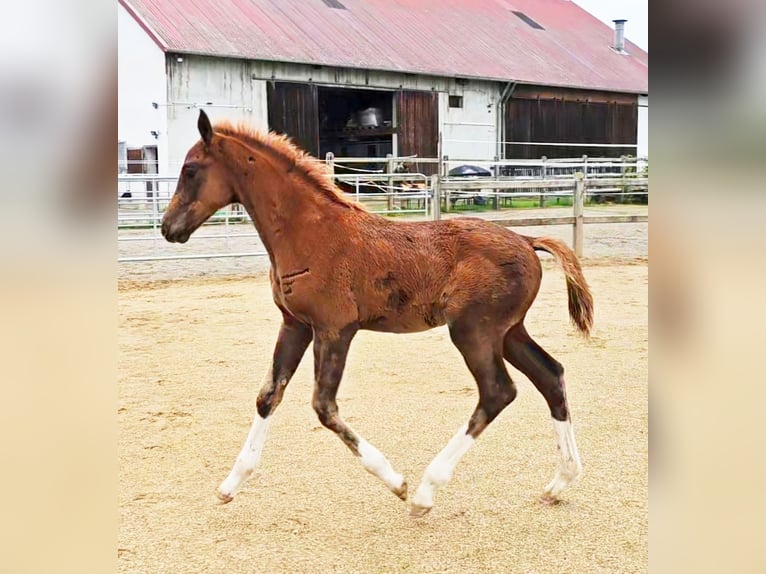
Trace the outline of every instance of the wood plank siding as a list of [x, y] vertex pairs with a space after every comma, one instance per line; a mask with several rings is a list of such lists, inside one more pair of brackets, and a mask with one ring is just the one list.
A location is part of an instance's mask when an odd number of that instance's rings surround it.
[[[397, 93], [396, 106], [396, 111], [398, 127], [398, 156], [415, 156], [427, 158], [436, 158], [438, 154], [438, 134], [439, 128], [438, 105], [438, 92], [401, 90]], [[428, 175], [435, 174], [439, 166], [432, 164], [414, 162], [414, 171]]]
[[[636, 144], [638, 115], [637, 97], [629, 94], [528, 86], [520, 86], [514, 92], [505, 109], [505, 142], [546, 142], [588, 144]], [[530, 159], [545, 156], [551, 158], [559, 157], [574, 158], [584, 155], [595, 157], [616, 157], [636, 154], [636, 147], [616, 147], [612, 148], [569, 146], [505, 145], [506, 158]]]
[[271, 130], [289, 135], [298, 146], [315, 156], [319, 154], [319, 131], [317, 86], [313, 84], [269, 81], [267, 88], [268, 125]]

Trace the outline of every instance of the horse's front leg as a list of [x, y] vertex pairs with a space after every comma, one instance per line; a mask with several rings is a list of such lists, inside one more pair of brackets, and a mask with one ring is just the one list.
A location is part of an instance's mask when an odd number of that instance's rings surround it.
[[348, 448], [357, 456], [365, 469], [382, 480], [391, 491], [404, 501], [407, 497], [407, 485], [402, 475], [394, 471], [389, 461], [380, 451], [365, 440], [342, 420], [339, 414], [336, 397], [345, 364], [350, 343], [357, 331], [357, 326], [350, 326], [338, 331], [314, 331], [315, 385], [312, 404], [322, 425], [336, 433]]
[[240, 485], [250, 477], [259, 463], [270, 420], [269, 417], [280, 403], [286, 387], [298, 366], [313, 336], [311, 327], [301, 323], [289, 314], [283, 313], [283, 321], [275, 348], [271, 367], [257, 398], [257, 410], [249, 433], [232, 469], [217, 491], [218, 498], [225, 503], [230, 502]]

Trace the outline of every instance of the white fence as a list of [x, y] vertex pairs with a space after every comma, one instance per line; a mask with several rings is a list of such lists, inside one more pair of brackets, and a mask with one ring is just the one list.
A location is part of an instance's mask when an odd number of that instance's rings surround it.
[[[482, 161], [426, 158], [329, 158], [325, 159], [333, 170], [337, 184], [373, 212], [388, 216], [407, 217], [411, 219], [439, 219], [448, 212], [479, 208], [493, 211], [481, 215], [503, 226], [555, 225], [572, 225], [575, 252], [582, 253], [582, 226], [589, 223], [619, 223], [647, 221], [649, 216], [612, 215], [589, 217], [582, 215], [585, 203], [606, 200], [625, 201], [648, 197], [648, 160], [632, 158], [611, 159], [593, 158]], [[118, 261], [123, 263], [169, 259], [266, 256], [247, 212], [238, 204], [219, 210], [194, 234], [193, 238], [211, 240], [217, 247], [206, 253], [194, 249], [173, 253], [163, 252], [164, 242], [160, 230], [162, 216], [175, 190], [177, 178], [147, 175], [120, 175], [118, 179]], [[551, 198], [572, 206], [572, 215], [564, 217], [523, 217], [523, 210], [514, 209], [522, 201], [535, 201], [540, 208]], [[449, 176], [453, 168], [467, 165], [487, 169], [488, 176]], [[436, 175], [401, 172], [414, 162], [418, 165], [436, 164]]]

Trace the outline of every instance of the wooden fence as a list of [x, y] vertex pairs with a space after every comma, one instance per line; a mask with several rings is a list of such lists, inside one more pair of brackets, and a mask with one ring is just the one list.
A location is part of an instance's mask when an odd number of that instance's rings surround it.
[[[603, 189], [619, 189], [626, 193], [648, 193], [648, 177], [612, 178], [606, 177], [586, 178], [584, 172], [576, 172], [573, 178], [549, 180], [531, 180], [527, 181], [478, 179], [471, 181], [444, 180], [435, 174], [431, 180], [433, 198], [432, 205], [432, 218], [439, 221], [443, 207], [449, 209], [451, 202], [450, 194], [482, 191], [486, 197], [497, 198], [510, 196], [525, 196], [537, 190], [540, 195], [572, 195], [573, 211], [572, 216], [517, 218], [486, 218], [491, 222], [506, 227], [536, 226], [543, 225], [573, 225], [573, 249], [579, 258], [583, 254], [583, 228], [585, 224], [602, 223], [635, 223], [648, 221], [648, 215], [620, 215], [584, 216], [584, 208], [588, 185], [594, 190]], [[515, 190], [514, 193], [504, 193], [504, 190]], [[643, 190], [638, 192], [624, 190], [637, 190]], [[557, 192], [549, 191], [557, 188]]]

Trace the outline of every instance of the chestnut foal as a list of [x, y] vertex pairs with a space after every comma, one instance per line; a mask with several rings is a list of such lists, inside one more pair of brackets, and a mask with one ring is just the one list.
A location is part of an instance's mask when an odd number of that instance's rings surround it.
[[411, 515], [420, 516], [431, 510], [437, 490], [448, 483], [458, 462], [481, 433], [516, 396], [517, 390], [505, 367], [504, 359], [525, 374], [545, 398], [552, 416], [560, 457], [557, 471], [541, 498], [550, 504], [582, 471], [568, 410], [562, 366], [530, 338], [522, 322], [538, 292], [543, 271], [534, 250], [550, 252], [562, 266], [566, 279], [570, 318], [585, 336], [592, 326], [592, 297], [575, 255], [561, 240], [527, 237], [479, 219], [465, 218], [412, 223], [394, 222], [370, 213], [337, 190], [326, 167], [292, 145], [285, 136], [220, 125], [214, 129], [204, 111], [197, 120], [201, 139], [188, 151], [176, 190], [163, 219], [162, 232], [167, 241], [183, 243], [213, 212], [236, 201], [246, 207], [269, 255], [273, 298], [283, 317], [269, 373], [257, 397], [257, 411], [245, 443], [231, 471], [216, 493], [226, 503], [258, 465], [271, 417], [308, 346], [313, 342], [315, 382], [312, 403], [322, 425], [335, 432], [369, 472], [377, 476], [400, 498], [407, 500], [407, 485], [402, 475], [394, 470], [385, 455], [359, 435], [340, 417], [336, 399], [350, 343], [360, 329], [409, 334], [447, 324], [452, 341], [459, 350], [478, 386], [478, 403], [470, 418], [429, 465], [411, 501]]

